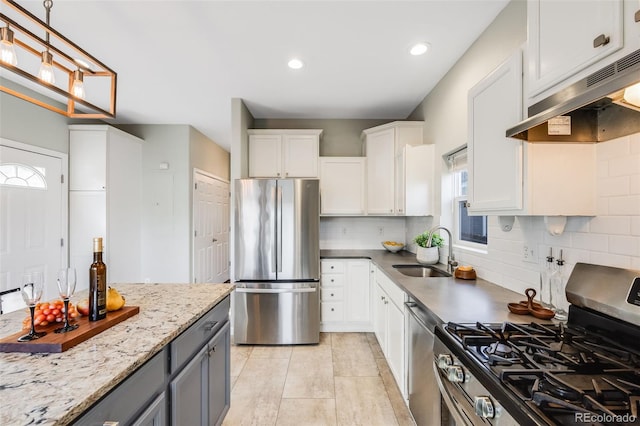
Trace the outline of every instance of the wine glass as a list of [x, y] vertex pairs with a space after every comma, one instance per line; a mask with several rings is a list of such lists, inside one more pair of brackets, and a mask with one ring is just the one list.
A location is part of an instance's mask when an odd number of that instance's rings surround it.
[[64, 323], [63, 327], [54, 330], [55, 333], [65, 333], [74, 330], [78, 328], [78, 324], [69, 325], [69, 301], [75, 290], [76, 282], [76, 272], [75, 268], [63, 268], [59, 270], [57, 284], [60, 296], [63, 300], [64, 304]]
[[34, 317], [35, 307], [42, 296], [44, 285], [43, 276], [41, 272], [31, 272], [23, 274], [21, 294], [23, 299], [30, 309], [31, 321], [31, 329], [29, 333], [18, 338], [18, 342], [25, 342], [35, 340], [47, 334], [44, 332], [35, 332]]

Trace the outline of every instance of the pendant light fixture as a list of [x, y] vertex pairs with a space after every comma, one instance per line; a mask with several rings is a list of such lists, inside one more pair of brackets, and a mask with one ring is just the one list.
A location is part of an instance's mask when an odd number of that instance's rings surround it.
[[8, 26], [0, 28], [0, 61], [13, 66], [17, 66], [17, 56], [15, 51], [14, 40], [14, 33]]
[[[3, 73], [0, 82], [0, 90], [6, 93], [69, 117], [80, 118], [115, 118], [117, 75], [114, 71], [53, 28], [50, 24], [50, 15], [54, 0], [44, 0], [45, 22], [40, 19], [13, 0], [0, 0], [1, 4], [0, 13], [0, 34], [0, 66], [11, 73]], [[26, 64], [23, 69], [17, 63]], [[44, 39], [39, 35], [44, 30]], [[23, 62], [18, 56], [28, 59]]]
[[83, 99], [85, 98], [85, 92], [83, 80], [84, 76], [82, 71], [76, 70], [73, 75], [72, 92], [73, 95], [78, 98]]
[[[55, 77], [53, 67], [53, 55], [50, 53], [48, 47], [47, 50], [42, 52], [42, 56], [40, 68], [38, 73], [38, 77], [44, 82], [50, 84], [55, 84]], [[50, 12], [53, 5], [53, 0], [46, 0], [42, 3], [46, 11], [46, 25], [50, 27]], [[45, 39], [48, 46], [50, 43], [50, 39], [49, 34], [50, 33], [46, 32]]]

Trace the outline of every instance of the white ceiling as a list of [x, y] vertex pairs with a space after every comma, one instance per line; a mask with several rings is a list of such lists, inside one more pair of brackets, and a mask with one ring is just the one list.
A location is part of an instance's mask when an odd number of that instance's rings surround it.
[[[118, 73], [117, 123], [166, 124], [190, 124], [227, 150], [230, 146], [231, 98], [243, 98], [255, 118], [339, 118], [402, 119], [408, 116], [509, 1], [500, 0], [346, 1], [126, 1], [54, 0], [51, 16], [51, 25]], [[411, 45], [421, 41], [430, 42], [431, 50], [417, 58], [407, 53]], [[42, 0], [17, 1], [44, 20]], [[306, 66], [300, 70], [289, 70], [286, 62], [294, 56], [303, 60]]]

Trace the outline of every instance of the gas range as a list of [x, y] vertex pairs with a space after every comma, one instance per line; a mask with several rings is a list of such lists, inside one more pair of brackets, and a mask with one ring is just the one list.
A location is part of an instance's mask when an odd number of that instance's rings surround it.
[[[436, 341], [434, 346], [435, 368], [441, 392], [456, 423], [476, 425], [485, 424], [500, 425], [639, 424], [640, 394], [640, 272], [578, 263], [567, 285], [567, 295], [571, 303], [567, 324], [542, 322], [489, 324], [478, 323], [464, 324], [449, 323], [438, 326], [435, 331]], [[598, 285], [584, 283], [587, 275], [589, 280], [607, 278]], [[611, 305], [612, 293], [617, 294], [619, 302]], [[630, 321], [620, 321], [621, 316]]]

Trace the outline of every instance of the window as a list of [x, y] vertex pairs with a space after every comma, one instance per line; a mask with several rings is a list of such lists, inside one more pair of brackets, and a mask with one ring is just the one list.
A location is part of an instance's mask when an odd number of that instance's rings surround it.
[[46, 189], [46, 182], [44, 176], [44, 169], [40, 168], [35, 168], [29, 165], [10, 163], [0, 164], [0, 185], [25, 187], [39, 189]]
[[455, 239], [456, 244], [474, 248], [486, 249], [488, 231], [487, 216], [470, 216], [467, 207], [468, 185], [468, 177], [466, 147], [464, 147], [446, 157], [453, 175], [453, 202]]

